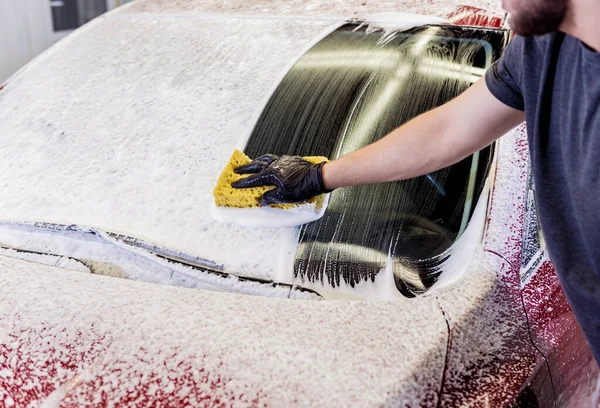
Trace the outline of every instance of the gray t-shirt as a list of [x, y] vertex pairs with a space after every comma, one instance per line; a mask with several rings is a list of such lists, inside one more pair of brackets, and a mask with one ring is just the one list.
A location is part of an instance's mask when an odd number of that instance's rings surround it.
[[547, 35], [530, 37], [516, 36], [510, 43], [501, 59], [486, 73], [487, 86], [495, 97], [508, 106], [525, 111], [539, 216], [549, 252], [571, 306], [591, 346], [597, 361], [600, 362], [600, 55], [574, 37], [559, 32]]

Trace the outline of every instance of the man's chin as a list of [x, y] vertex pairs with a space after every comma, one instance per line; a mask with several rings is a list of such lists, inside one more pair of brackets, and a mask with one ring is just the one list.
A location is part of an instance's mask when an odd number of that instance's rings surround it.
[[[561, 28], [562, 23], [566, 18], [568, 9], [567, 5], [569, 0], [522, 0], [528, 2], [526, 7], [510, 7], [508, 19], [508, 23], [512, 30], [518, 34], [525, 36], [540, 35], [556, 32]], [[510, 2], [506, 1], [507, 5]]]
[[519, 35], [523, 36], [527, 36], [542, 35], [552, 33], [558, 31], [560, 27], [560, 23], [555, 23], [549, 25], [547, 21], [526, 21], [515, 16], [509, 14], [508, 19], [508, 24], [512, 31]]

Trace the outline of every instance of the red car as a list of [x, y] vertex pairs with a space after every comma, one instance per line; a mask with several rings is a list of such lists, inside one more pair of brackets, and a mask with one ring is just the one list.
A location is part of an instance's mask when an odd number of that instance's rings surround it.
[[[599, 405], [600, 371], [566, 301], [544, 245], [537, 221], [524, 126], [513, 131], [493, 145], [447, 169], [408, 181], [334, 191], [324, 217], [301, 228], [251, 229], [217, 222], [211, 216], [213, 183], [235, 147], [254, 157], [263, 153], [339, 156], [369, 143], [413, 117], [451, 99], [481, 78], [511, 39], [502, 13], [437, 1], [427, 4], [283, 2], [235, 3], [148, 0], [131, 3], [89, 23], [29, 64], [0, 88], [0, 314], [0, 406], [222, 406], [575, 407]], [[389, 13], [400, 8], [407, 12], [436, 12], [434, 17]]]

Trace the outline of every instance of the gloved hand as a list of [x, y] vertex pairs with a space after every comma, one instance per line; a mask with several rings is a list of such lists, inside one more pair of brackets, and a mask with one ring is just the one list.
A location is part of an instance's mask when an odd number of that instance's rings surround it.
[[253, 174], [248, 177], [232, 183], [233, 188], [244, 188], [274, 185], [275, 189], [268, 191], [259, 199], [259, 205], [264, 206], [272, 204], [285, 204], [302, 202], [318, 195], [332, 191], [325, 188], [322, 176], [322, 168], [325, 163], [313, 164], [298, 156], [287, 156], [263, 155], [254, 160], [249, 164], [233, 169], [238, 174]]

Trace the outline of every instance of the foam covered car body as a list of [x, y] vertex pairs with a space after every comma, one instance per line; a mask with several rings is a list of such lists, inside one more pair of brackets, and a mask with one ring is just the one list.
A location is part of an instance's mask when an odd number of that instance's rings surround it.
[[[378, 108], [384, 117], [398, 106], [383, 97], [419, 90], [417, 81], [395, 80], [400, 62], [410, 60], [410, 77], [465, 89], [489, 62], [454, 65], [455, 61], [416, 60], [407, 53], [416, 46], [444, 50], [488, 29], [433, 25], [390, 37], [361, 23], [373, 12], [398, 10], [398, 2], [346, 3], [340, 11], [325, 3], [272, 2], [258, 10], [256, 5], [185, 1], [169, 2], [138, 1], [90, 23], [36, 59], [0, 88], [0, 215], [0, 296], [0, 400], [3, 404], [114, 405], [369, 406], [505, 406], [512, 404], [580, 406], [597, 398], [598, 371], [546, 255], [537, 225], [524, 128], [513, 131], [487, 152], [459, 167], [397, 187], [406, 212], [393, 211], [395, 203], [385, 200], [386, 187], [335, 191], [327, 222], [367, 233], [369, 245], [337, 239], [342, 232], [315, 222], [311, 227], [251, 230], [218, 223], [210, 217], [211, 190], [234, 148], [258, 149], [263, 141], [301, 154], [306, 140], [340, 155], [377, 134], [377, 124], [367, 121]], [[310, 105], [312, 92], [299, 99], [300, 107], [316, 107], [300, 138], [260, 139], [266, 130], [288, 125], [273, 120], [297, 117], [270, 114], [266, 107], [290, 106], [287, 96], [305, 87], [339, 99], [336, 104]], [[414, 265], [424, 258], [394, 256], [398, 243], [407, 246], [421, 240], [434, 241], [444, 268], [428, 282]], [[429, 202], [418, 191], [455, 204], [432, 209], [432, 214], [447, 213], [453, 227], [439, 223], [445, 217], [417, 218], [407, 198]], [[501, 23], [501, 16], [464, 7], [448, 15], [451, 24]], [[361, 34], [361, 44], [344, 57], [319, 59], [328, 41]], [[369, 64], [373, 33], [391, 41], [377, 51], [379, 57], [396, 65], [377, 75]], [[426, 6], [414, 1], [403, 3], [404, 11], [434, 12], [443, 18], [455, 5], [441, 0]], [[348, 123], [352, 138], [318, 138], [320, 128]], [[415, 103], [407, 105], [406, 118], [426, 108]], [[385, 215], [369, 229], [362, 227], [371, 215]], [[347, 112], [368, 112], [357, 121], [347, 120]], [[359, 207], [343, 207], [365, 193]], [[487, 46], [478, 41], [477, 55], [486, 55]], [[324, 77], [305, 73], [323, 69]], [[338, 79], [345, 68], [352, 78]], [[508, 33], [496, 31], [492, 34], [508, 39]], [[472, 207], [466, 205], [470, 187]]]

